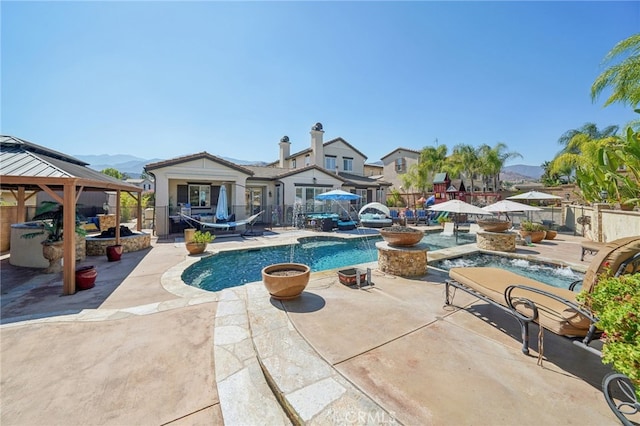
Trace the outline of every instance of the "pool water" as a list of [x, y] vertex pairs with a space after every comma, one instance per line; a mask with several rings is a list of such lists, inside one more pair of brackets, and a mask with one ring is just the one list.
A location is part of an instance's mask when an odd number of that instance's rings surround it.
[[568, 288], [571, 283], [584, 278], [584, 274], [575, 271], [568, 267], [540, 262], [531, 261], [523, 259], [484, 254], [481, 253], [468, 256], [434, 262], [430, 262], [429, 266], [441, 269], [448, 270], [455, 267], [468, 267], [472, 266], [487, 267], [495, 267], [513, 272], [556, 287], [564, 288]]
[[[205, 258], [186, 269], [182, 275], [182, 279], [186, 284], [210, 291], [217, 291], [255, 281], [261, 281], [261, 269], [273, 263], [302, 263], [310, 266], [312, 272], [334, 269], [364, 263], [377, 261], [378, 255], [375, 243], [383, 239], [378, 235], [348, 239], [332, 237], [316, 237], [300, 238], [299, 244], [268, 247], [256, 249], [227, 251]], [[427, 244], [430, 251], [457, 245], [455, 237], [449, 236], [445, 237], [437, 234], [426, 234], [422, 241]], [[460, 234], [458, 238], [458, 244], [475, 243], [475, 235], [466, 237]]]

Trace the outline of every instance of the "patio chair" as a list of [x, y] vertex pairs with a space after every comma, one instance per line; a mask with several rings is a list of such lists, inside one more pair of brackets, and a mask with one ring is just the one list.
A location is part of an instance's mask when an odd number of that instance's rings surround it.
[[420, 209], [421, 210], [417, 210], [417, 214], [416, 221], [417, 224], [420, 224], [420, 222], [423, 222], [428, 225], [429, 220], [428, 219], [426, 210]]
[[392, 223], [398, 223], [400, 220], [399, 214], [397, 210], [390, 209], [390, 214], [392, 221]]
[[405, 215], [406, 223], [412, 223], [417, 224], [417, 218], [412, 209], [408, 209], [405, 211]]
[[[449, 270], [449, 279], [445, 281], [445, 305], [452, 305], [453, 298], [450, 294], [451, 287], [462, 290], [486, 302], [515, 317], [520, 322], [522, 339], [522, 353], [529, 354], [529, 333], [528, 326], [532, 322], [558, 335], [574, 339], [574, 343], [592, 352], [599, 353], [589, 345], [595, 336], [597, 319], [586, 307], [579, 304], [576, 299], [576, 288], [580, 282], [575, 282], [567, 289], [555, 287], [502, 269], [490, 267], [462, 267]], [[590, 292], [594, 289], [599, 275], [614, 270], [616, 277], [624, 273], [635, 273], [640, 271], [640, 235], [616, 240], [606, 244], [593, 259], [582, 282], [582, 288]]]

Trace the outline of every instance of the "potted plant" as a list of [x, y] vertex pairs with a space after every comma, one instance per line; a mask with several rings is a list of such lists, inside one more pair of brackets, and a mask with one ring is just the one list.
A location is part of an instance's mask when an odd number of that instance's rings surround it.
[[193, 236], [191, 241], [185, 243], [187, 249], [191, 255], [195, 254], [199, 254], [203, 253], [206, 249], [208, 243], [212, 242], [216, 237], [208, 231], [203, 232], [198, 230], [193, 233]]
[[591, 293], [583, 291], [578, 296], [578, 300], [585, 304], [598, 318], [597, 327], [603, 331], [602, 363], [611, 364], [614, 370], [628, 377], [635, 388], [635, 395], [636, 401], [640, 401], [640, 273], [613, 276], [601, 277]]
[[545, 237], [546, 233], [544, 225], [526, 220], [521, 222], [520, 228], [520, 235], [524, 238], [528, 236], [531, 238], [531, 242], [536, 243], [542, 241]]
[[93, 265], [89, 265], [85, 266], [79, 267], [75, 270], [76, 285], [77, 290], [85, 290], [94, 287], [97, 276], [97, 271]]
[[[23, 234], [22, 238], [33, 238], [38, 235], [47, 234], [46, 239], [42, 242], [43, 248], [43, 255], [50, 263], [49, 267], [44, 271], [47, 273], [55, 273], [61, 271], [62, 267], [61, 260], [64, 254], [63, 245], [63, 223], [64, 217], [63, 210], [63, 206], [56, 202], [50, 201], [44, 201], [38, 209], [33, 219], [39, 221], [43, 227], [41, 230], [31, 233]], [[76, 222], [75, 233], [81, 236], [86, 236], [86, 231], [81, 227], [76, 214]]]
[[263, 284], [273, 298], [281, 300], [288, 300], [300, 296], [308, 284], [310, 276], [310, 268], [308, 265], [296, 263], [280, 263], [267, 266], [261, 270]]

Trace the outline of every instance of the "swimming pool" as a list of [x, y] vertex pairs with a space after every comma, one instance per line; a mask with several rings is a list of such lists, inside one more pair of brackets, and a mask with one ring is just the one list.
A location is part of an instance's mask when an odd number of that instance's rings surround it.
[[429, 266], [448, 271], [450, 269], [456, 267], [466, 267], [470, 266], [489, 267], [495, 267], [513, 272], [556, 287], [564, 288], [568, 288], [571, 283], [584, 278], [584, 274], [573, 270], [569, 267], [549, 263], [532, 261], [520, 258], [506, 257], [481, 253], [476, 253], [469, 256], [461, 257], [445, 260], [430, 262]]
[[[182, 275], [182, 279], [186, 284], [209, 291], [217, 291], [255, 281], [261, 281], [261, 269], [270, 264], [290, 262], [308, 264], [314, 272], [377, 261], [378, 255], [375, 243], [383, 239], [378, 235], [348, 239], [335, 237], [307, 237], [299, 239], [299, 244], [222, 252], [202, 260], [187, 268]], [[427, 244], [430, 250], [435, 250], [456, 245], [456, 237], [427, 233], [422, 241]], [[458, 245], [475, 241], [475, 235], [459, 234]]]

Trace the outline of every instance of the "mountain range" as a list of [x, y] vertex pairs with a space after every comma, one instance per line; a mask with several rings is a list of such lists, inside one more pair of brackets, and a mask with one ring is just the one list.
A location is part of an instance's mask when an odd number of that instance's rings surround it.
[[[99, 171], [109, 168], [113, 168], [133, 178], [138, 178], [142, 173], [146, 164], [165, 160], [158, 158], [146, 159], [124, 154], [119, 154], [111, 155], [104, 154], [100, 155], [74, 155], [74, 157], [89, 164], [89, 168]], [[543, 169], [539, 166], [535, 166], [519, 164], [504, 167], [501, 175], [501, 179], [510, 181], [525, 180], [537, 180], [543, 175]], [[261, 161], [248, 161], [224, 157], [220, 157], [226, 160], [239, 165], [264, 165], [265, 163]]]

